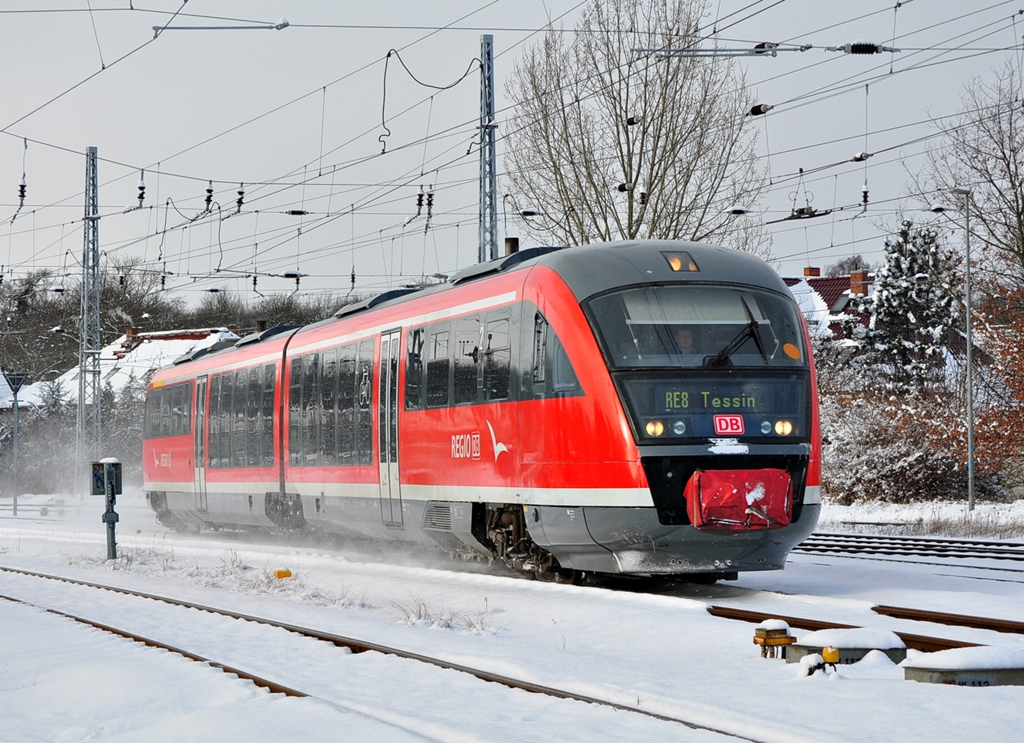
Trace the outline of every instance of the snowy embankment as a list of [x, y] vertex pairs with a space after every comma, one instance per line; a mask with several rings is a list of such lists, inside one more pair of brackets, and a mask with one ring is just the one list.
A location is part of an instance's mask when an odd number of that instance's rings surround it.
[[[1006, 618], [1024, 617], [1024, 577], [1000, 572], [996, 581], [982, 570], [796, 554], [785, 571], [744, 575], [735, 583], [684, 588], [659, 595], [537, 583], [483, 571], [478, 565], [456, 573], [444, 562], [407, 556], [373, 557], [308, 545], [260, 544], [219, 535], [183, 536], [162, 530], [137, 494], [119, 499], [121, 559], [107, 563], [99, 499], [65, 498], [65, 505], [24, 498], [18, 520], [0, 513], [0, 565], [110, 583], [306, 625], [671, 715], [760, 741], [1013, 740], [1020, 734], [1024, 688], [965, 689], [912, 683], [885, 656], [803, 679], [795, 666], [761, 658], [752, 641], [754, 625], [714, 618], [704, 610], [711, 603], [877, 628], [931, 634], [1023, 650], [1024, 637], [893, 620], [870, 611], [880, 603]], [[216, 671], [108, 637], [40, 611], [0, 601], [0, 620], [8, 629], [0, 645], [0, 740], [247, 740], [399, 739], [398, 727], [318, 702], [270, 695]], [[619, 739], [709, 740], [716, 736], [677, 725], [634, 721], [620, 712], [603, 719], [585, 705], [562, 702], [523, 707], [442, 677], [423, 676], [411, 687], [388, 665], [359, 671], [359, 698], [349, 703], [388, 712], [422, 710], [422, 726], [404, 724], [401, 735], [472, 741], [502, 739], [579, 741]], [[255, 641], [238, 622], [238, 633], [135, 605], [0, 572], [0, 593], [45, 605], [80, 606], [115, 624], [129, 622], [197, 645], [192, 650], [266, 676], [289, 673], [273, 640]], [[298, 665], [324, 668], [320, 689], [339, 690], [356, 667], [327, 647], [303, 649]], [[273, 579], [278, 568], [291, 569], [294, 578]]]
[[845, 506], [824, 503], [818, 527], [819, 532], [851, 532], [939, 536], [965, 538], [1024, 539], [1024, 499], [1008, 503], [978, 503], [972, 512], [965, 503], [920, 503], [901, 505], [882, 503], [873, 503]]

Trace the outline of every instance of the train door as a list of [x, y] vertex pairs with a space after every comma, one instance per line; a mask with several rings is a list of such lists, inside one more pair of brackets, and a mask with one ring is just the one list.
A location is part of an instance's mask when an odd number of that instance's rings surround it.
[[206, 464], [207, 447], [206, 442], [206, 399], [207, 377], [203, 376], [197, 379], [196, 398], [196, 413], [194, 423], [194, 463], [195, 471], [194, 475], [195, 501], [196, 511], [207, 511]]
[[403, 522], [398, 459], [398, 373], [400, 349], [400, 330], [382, 332], [379, 372], [379, 402], [378, 411], [380, 466], [380, 496], [382, 520], [385, 525], [401, 526]]

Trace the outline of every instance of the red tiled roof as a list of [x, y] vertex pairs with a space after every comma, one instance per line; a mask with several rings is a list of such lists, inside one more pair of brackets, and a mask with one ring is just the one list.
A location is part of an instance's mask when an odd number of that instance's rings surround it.
[[846, 276], [830, 277], [811, 277], [807, 278], [808, 284], [821, 296], [829, 310], [831, 311], [848, 291], [850, 287], [850, 278], [847, 274]]

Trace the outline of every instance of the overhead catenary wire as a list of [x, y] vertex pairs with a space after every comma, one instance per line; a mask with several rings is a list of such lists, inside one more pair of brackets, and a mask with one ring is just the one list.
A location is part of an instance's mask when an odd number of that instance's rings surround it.
[[[147, 47], [157, 39], [155, 37], [139, 45], [116, 59], [112, 62], [86, 77], [60, 93], [52, 97], [22, 116], [3, 127], [0, 132], [5, 132], [35, 114], [54, 103], [85, 84], [97, 76]], [[179, 10], [183, 9], [189, 0], [183, 0]], [[177, 14], [176, 12], [167, 23], [172, 23]]]
[[305, 180], [304, 178], [303, 180]]

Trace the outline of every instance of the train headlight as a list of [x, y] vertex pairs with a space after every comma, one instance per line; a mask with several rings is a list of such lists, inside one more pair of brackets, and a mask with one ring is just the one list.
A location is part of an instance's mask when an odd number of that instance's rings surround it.
[[792, 433], [793, 427], [792, 422], [785, 420], [781, 420], [776, 422], [774, 429], [777, 434], [782, 435], [788, 435]]
[[673, 272], [698, 272], [699, 268], [689, 253], [685, 251], [662, 251], [662, 254], [668, 263]]
[[763, 421], [761, 425], [761, 430], [762, 434], [769, 434], [772, 429], [772, 424], [768, 421]]
[[675, 435], [680, 436], [684, 434], [686, 430], [686, 424], [682, 421], [677, 421], [672, 425], [672, 430]]
[[664, 433], [665, 427], [661, 421], [649, 421], [646, 425], [646, 431], [649, 436], [656, 437], [660, 436]]

